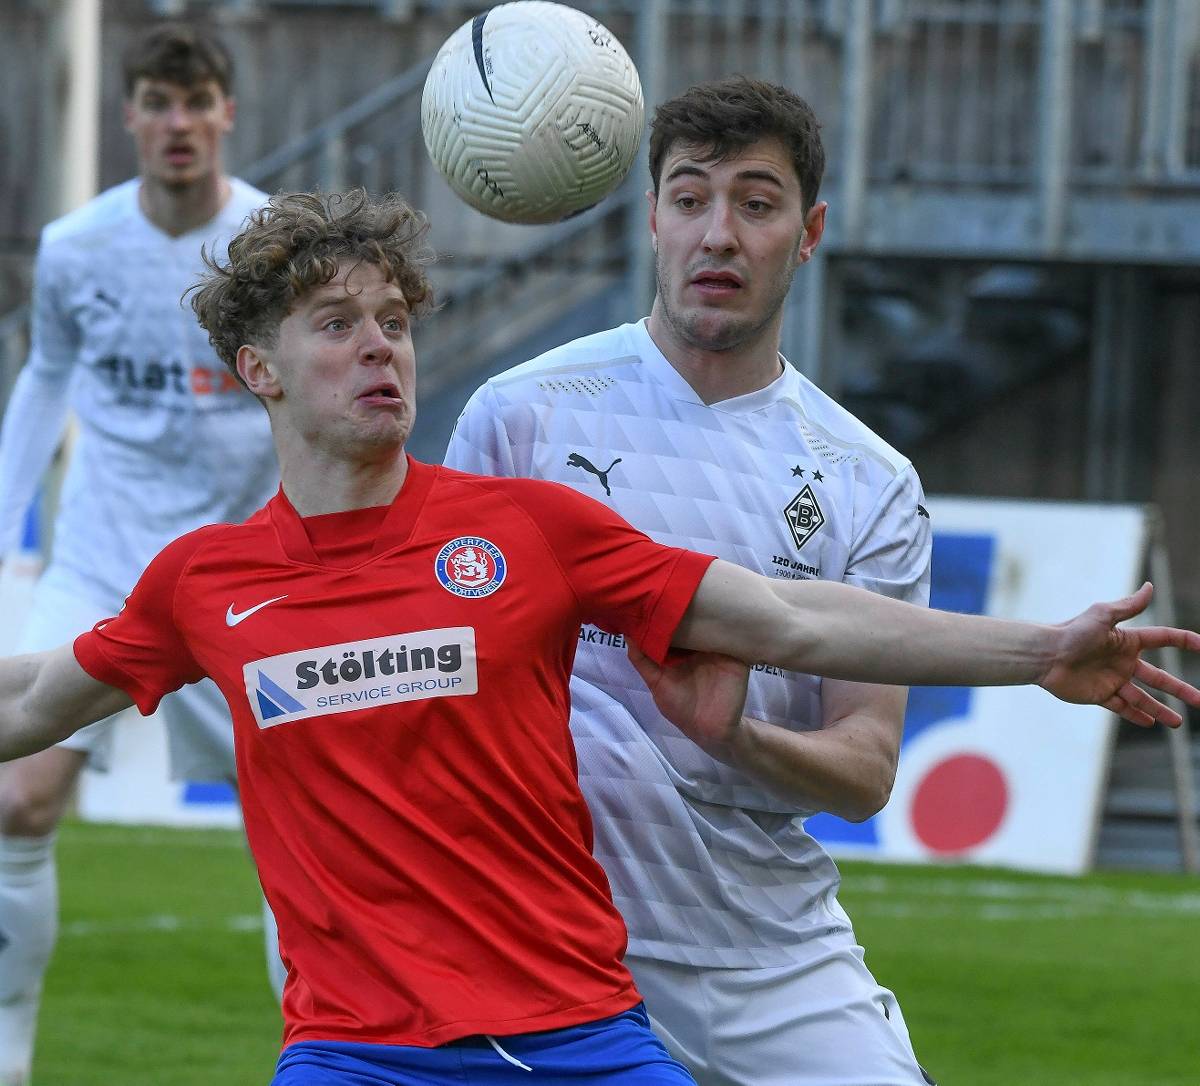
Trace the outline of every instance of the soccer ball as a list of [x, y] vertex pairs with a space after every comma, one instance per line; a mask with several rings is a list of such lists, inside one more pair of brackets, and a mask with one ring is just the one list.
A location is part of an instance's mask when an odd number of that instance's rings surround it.
[[485, 214], [509, 223], [553, 223], [592, 207], [615, 188], [626, 175], [640, 146], [644, 119], [643, 95], [635, 66], [617, 39], [596, 20], [570, 7], [540, 0], [520, 0], [491, 8], [457, 29], [437, 54], [422, 93], [422, 129], [431, 159], [458, 196]]

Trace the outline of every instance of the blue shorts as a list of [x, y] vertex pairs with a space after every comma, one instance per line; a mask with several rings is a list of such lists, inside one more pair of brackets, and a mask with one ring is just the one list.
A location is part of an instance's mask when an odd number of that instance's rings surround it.
[[288, 1046], [281, 1055], [271, 1086], [525, 1086], [532, 1084], [575, 1086], [696, 1086], [688, 1070], [671, 1058], [651, 1027], [643, 1004], [623, 1013], [570, 1028], [502, 1037], [470, 1037], [434, 1048], [338, 1042], [302, 1042]]

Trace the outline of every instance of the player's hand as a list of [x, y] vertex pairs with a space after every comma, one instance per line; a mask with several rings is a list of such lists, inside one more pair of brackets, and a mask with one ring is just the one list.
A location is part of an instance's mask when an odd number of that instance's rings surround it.
[[742, 717], [748, 686], [749, 667], [740, 660], [717, 653], [692, 652], [678, 663], [668, 667], [660, 666], [631, 642], [627, 640], [627, 653], [632, 664], [646, 683], [661, 714], [709, 754], [719, 758], [728, 751], [743, 723]]
[[1077, 617], [1056, 627], [1060, 643], [1053, 662], [1038, 684], [1063, 701], [1101, 705], [1136, 725], [1147, 727], [1159, 722], [1175, 728], [1181, 723], [1181, 716], [1136, 683], [1140, 683], [1200, 709], [1200, 690], [1141, 658], [1144, 651], [1170, 646], [1200, 654], [1200, 634], [1170, 627], [1121, 627], [1117, 625], [1144, 612], [1154, 592], [1148, 581], [1134, 594], [1111, 603], [1096, 603]]

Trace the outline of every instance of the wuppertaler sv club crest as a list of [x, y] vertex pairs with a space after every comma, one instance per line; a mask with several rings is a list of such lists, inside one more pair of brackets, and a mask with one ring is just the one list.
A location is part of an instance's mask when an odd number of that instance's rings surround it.
[[826, 519], [810, 486], [806, 485], [788, 504], [783, 510], [786, 521], [797, 549], [801, 549], [805, 544], [824, 524]]
[[469, 598], [483, 597], [495, 592], [504, 581], [507, 571], [505, 558], [499, 548], [489, 541], [480, 537], [464, 536], [450, 541], [441, 548], [435, 560], [435, 573], [442, 586], [453, 594]]

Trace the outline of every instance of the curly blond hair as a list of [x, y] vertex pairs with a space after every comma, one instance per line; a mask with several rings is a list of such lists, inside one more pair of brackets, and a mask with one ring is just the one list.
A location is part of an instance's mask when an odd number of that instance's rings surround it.
[[227, 262], [222, 263], [207, 251], [202, 255], [209, 272], [190, 290], [190, 303], [221, 361], [241, 380], [236, 364], [238, 349], [245, 344], [275, 347], [280, 325], [305, 293], [333, 279], [345, 261], [364, 262], [379, 266], [388, 280], [399, 286], [414, 318], [426, 315], [434, 306], [433, 290], [425, 270], [434, 258], [426, 242], [428, 219], [396, 193], [373, 199], [361, 187], [342, 194], [282, 193], [272, 196], [266, 206], [252, 213], [245, 228], [229, 244]]

